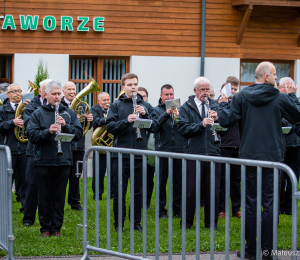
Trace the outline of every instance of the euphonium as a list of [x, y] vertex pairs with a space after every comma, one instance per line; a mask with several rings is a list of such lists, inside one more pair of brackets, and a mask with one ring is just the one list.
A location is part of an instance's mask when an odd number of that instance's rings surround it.
[[[92, 145], [95, 146], [101, 146], [112, 147], [113, 145], [113, 135], [107, 132], [105, 125], [101, 126], [103, 127], [97, 127], [93, 134], [92, 139]], [[117, 98], [118, 98], [125, 93], [123, 89], [119, 94]], [[105, 151], [99, 151], [99, 153], [103, 154], [107, 154], [106, 153]], [[105, 119], [107, 116], [106, 114]]]
[[[15, 126], [14, 131], [16, 137], [19, 142], [23, 143], [27, 143], [28, 141], [28, 140], [25, 136], [25, 127], [23, 126], [21, 127]], [[17, 118], [21, 115], [22, 116], [25, 106], [21, 101], [18, 106], [16, 110], [15, 117], [16, 118]], [[30, 86], [27, 92], [28, 93], [29, 93], [39, 88], [39, 87], [30, 81], [29, 82]]]
[[[74, 111], [80, 116], [79, 121], [81, 122], [83, 129], [83, 136], [86, 134], [89, 129], [90, 125], [90, 122], [86, 122], [86, 111], [89, 115], [90, 113], [90, 108], [88, 104], [84, 101], [80, 100], [82, 99], [86, 96], [95, 91], [101, 92], [101, 90], [96, 81], [92, 78], [89, 84], [82, 90], [78, 93], [72, 102], [70, 108]], [[85, 111], [83, 111], [83, 107], [78, 105], [82, 104], [86, 107]]]

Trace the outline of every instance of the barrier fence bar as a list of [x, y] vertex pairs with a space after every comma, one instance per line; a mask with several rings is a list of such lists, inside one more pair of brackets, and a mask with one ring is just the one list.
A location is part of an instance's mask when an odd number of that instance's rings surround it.
[[[186, 209], [187, 175], [188, 174], [186, 166], [188, 160], [196, 161], [196, 235], [196, 260], [200, 259], [200, 209], [201, 187], [201, 163], [206, 162], [210, 162], [210, 174], [211, 178], [210, 187], [210, 259], [214, 259], [215, 215], [219, 210], [215, 208], [216, 164], [222, 163], [225, 164], [225, 217], [225, 259], [229, 259], [230, 219], [230, 206], [229, 202], [230, 186], [230, 164], [241, 165], [241, 245], [240, 249], [241, 259], [245, 259], [245, 252], [246, 178], [246, 167], [255, 167], [257, 170], [257, 176], [256, 233], [257, 239], [256, 246], [257, 250], [255, 258], [260, 259], [261, 255], [261, 205], [263, 168], [273, 169], [274, 173], [274, 181], [273, 230], [275, 237], [273, 237], [273, 250], [277, 250], [278, 205], [279, 177], [279, 171], [283, 171], [287, 173], [291, 181], [293, 190], [292, 197], [292, 251], [297, 252], [297, 242], [298, 206], [297, 199], [300, 199], [300, 192], [298, 195], [298, 185], [296, 177], [291, 168], [286, 165], [281, 163], [241, 159], [198, 155], [141, 150], [120, 148], [102, 147], [90, 147], [84, 155], [83, 164], [83, 254], [82, 260], [90, 260], [88, 252], [91, 251], [108, 254], [114, 256], [138, 260], [147, 259], [147, 187], [146, 183], [147, 175], [147, 167], [146, 162], [147, 156], [155, 156], [155, 259], [159, 259], [160, 254], [159, 239], [159, 210], [160, 158], [168, 158], [169, 172], [169, 185], [168, 250], [168, 260], [172, 259], [173, 245], [173, 205], [172, 201], [174, 176], [173, 173], [173, 159], [182, 160], [182, 211], [181, 215], [182, 237], [182, 259], [186, 259]], [[107, 201], [107, 249], [102, 248], [98, 246], [100, 234], [95, 234], [95, 246], [90, 246], [87, 237], [87, 160], [90, 153], [95, 151], [98, 155], [98, 151], [107, 151], [107, 179], [108, 199], [110, 195], [110, 184], [113, 172], [111, 168], [111, 153], [117, 154], [118, 158], [114, 158], [118, 164], [118, 173], [114, 176], [118, 177], [118, 199], [117, 203], [118, 213], [117, 219], [118, 235], [118, 252], [111, 250], [110, 225], [110, 200]], [[130, 224], [130, 254], [124, 253], [122, 249], [123, 211], [122, 205], [123, 199], [123, 185], [126, 186], [122, 181], [123, 155], [130, 155], [130, 178], [131, 182], [130, 191], [130, 219], [134, 219], [134, 197], [135, 191], [134, 178], [136, 177], [134, 171], [135, 162], [134, 157], [136, 155], [142, 156], [143, 182], [143, 252], [142, 256], [134, 255], [134, 220]], [[99, 209], [96, 205], [96, 225], [99, 220]], [[292, 254], [291, 259], [296, 260], [298, 255]], [[96, 175], [99, 175], [99, 167], [96, 166]], [[0, 191], [0, 202], [3, 197]], [[0, 162], [4, 161], [0, 156]], [[1, 182], [4, 176], [0, 176]], [[0, 212], [0, 218], [4, 215]], [[99, 197], [99, 190], [96, 197]]]

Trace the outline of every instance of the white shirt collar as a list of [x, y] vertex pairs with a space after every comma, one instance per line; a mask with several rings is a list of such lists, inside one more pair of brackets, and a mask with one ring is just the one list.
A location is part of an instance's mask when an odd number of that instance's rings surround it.
[[42, 97], [40, 97], [40, 101], [43, 106], [43, 101]]
[[14, 103], [10, 101], [11, 106], [15, 111], [16, 109], [16, 107], [14, 107], [20, 103]]
[[68, 105], [70, 108], [71, 103], [72, 102], [68, 101], [65, 97], [64, 100]]
[[202, 100], [201, 102], [198, 98], [197, 100], [197, 97], [195, 97], [194, 100], [197, 106], [200, 106], [202, 104]]

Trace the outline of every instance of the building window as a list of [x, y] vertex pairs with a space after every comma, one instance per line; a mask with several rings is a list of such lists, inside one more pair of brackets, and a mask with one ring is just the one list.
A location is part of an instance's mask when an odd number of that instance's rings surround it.
[[4, 56], [0, 55], [0, 83], [6, 82], [11, 84], [12, 82], [13, 77], [12, 76], [12, 56]]
[[[241, 80], [240, 87], [242, 90], [245, 86], [246, 87], [255, 83], [255, 70], [258, 65], [263, 60], [241, 60], [241, 64], [240, 73], [241, 73], [240, 78]], [[276, 69], [277, 77], [276, 83], [277, 81], [277, 85], [279, 84], [279, 80], [284, 77], [289, 77], [293, 78], [294, 76], [294, 61], [270, 61], [275, 65]]]
[[[121, 90], [120, 81], [122, 75], [129, 72], [129, 57], [89, 57], [83, 58], [74, 56], [70, 58], [70, 80], [76, 84], [77, 89], [77, 93], [83, 89], [90, 81], [90, 77], [94, 78], [103, 92], [108, 92], [112, 101], [116, 98]], [[87, 103], [91, 106], [98, 103], [98, 94], [101, 92], [95, 92], [88, 95], [85, 99]]]

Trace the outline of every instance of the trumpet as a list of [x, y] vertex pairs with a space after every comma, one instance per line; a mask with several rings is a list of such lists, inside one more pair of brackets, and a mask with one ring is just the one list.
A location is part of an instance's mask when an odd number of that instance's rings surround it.
[[[61, 126], [57, 121], [59, 114], [59, 105], [57, 101], [55, 104], [55, 124], [57, 124], [58, 125], [60, 130], [55, 133], [57, 134], [61, 133]], [[57, 147], [58, 149], [56, 154], [59, 156], [62, 156], [63, 154], [61, 146], [61, 142], [59, 139], [57, 142]]]
[[[139, 115], [140, 114], [136, 111], [137, 103], [137, 96], [135, 92], [133, 92], [133, 110], [134, 108], [133, 114]], [[140, 129], [141, 128], [137, 127], [136, 132], [137, 136], [136, 141], [142, 141], [143, 139], [143, 137], [141, 135]]]
[[[212, 132], [212, 136], [213, 135], [215, 140], [214, 141], [215, 144], [219, 144], [220, 143], [220, 139], [216, 131], [214, 129]], [[207, 107], [208, 112], [208, 116], [211, 110], [209, 106], [209, 102], [207, 98], [208, 97], [204, 97], [204, 101]], [[211, 118], [213, 119], [212, 116]]]

